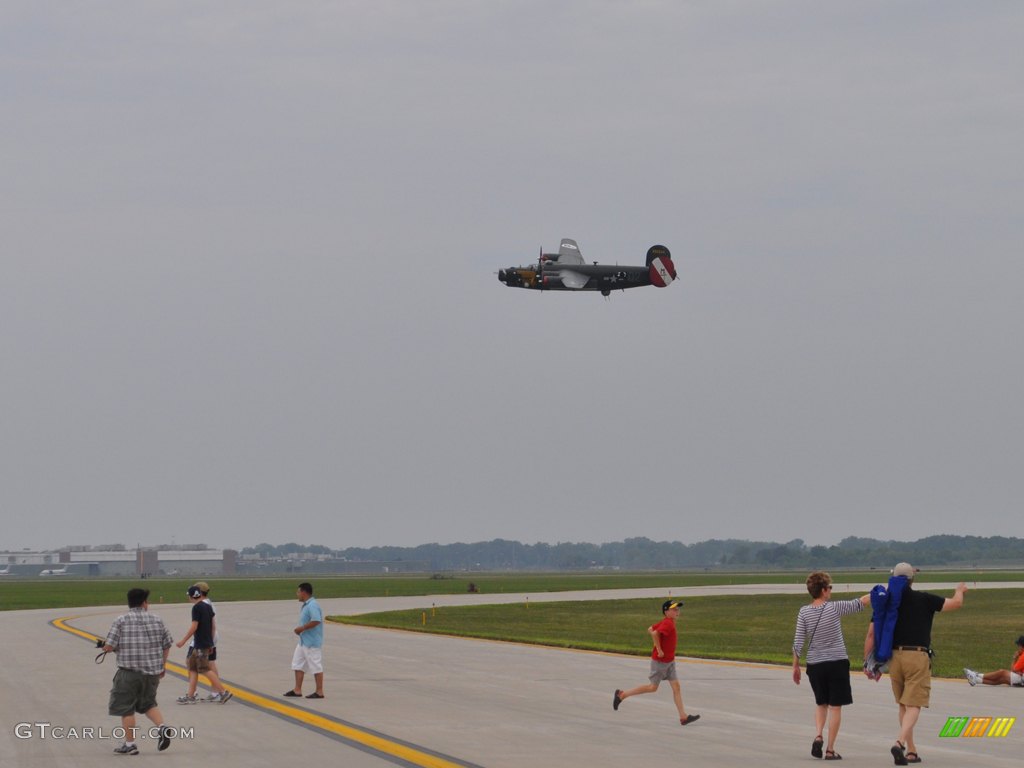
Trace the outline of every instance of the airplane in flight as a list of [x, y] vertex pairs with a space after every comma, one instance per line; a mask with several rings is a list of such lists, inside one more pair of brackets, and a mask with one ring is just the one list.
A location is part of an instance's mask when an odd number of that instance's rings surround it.
[[624, 266], [593, 263], [586, 264], [577, 243], [571, 239], [562, 239], [558, 253], [544, 253], [542, 248], [536, 264], [499, 270], [498, 279], [507, 286], [539, 290], [599, 291], [605, 296], [609, 296], [611, 291], [650, 285], [665, 287], [676, 278], [676, 272], [669, 250], [663, 245], [654, 245], [647, 251], [646, 266]]

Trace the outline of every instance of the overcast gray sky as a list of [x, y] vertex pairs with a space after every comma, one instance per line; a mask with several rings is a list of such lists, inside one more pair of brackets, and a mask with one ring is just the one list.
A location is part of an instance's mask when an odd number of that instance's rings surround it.
[[[849, 534], [912, 539], [936, 533], [1019, 536], [1024, 463], [1024, 261], [1024, 5], [1016, 2], [529, 2], [4, 2], [0, 39], [0, 187], [2, 191], [0, 548], [205, 541], [221, 548], [294, 541], [335, 547], [487, 540], [607, 542], [635, 536], [690, 542], [729, 537], [830, 544]], [[639, 265], [654, 242], [671, 248], [679, 282], [616, 294], [546, 294], [505, 288], [494, 272], [574, 237], [588, 260]]]

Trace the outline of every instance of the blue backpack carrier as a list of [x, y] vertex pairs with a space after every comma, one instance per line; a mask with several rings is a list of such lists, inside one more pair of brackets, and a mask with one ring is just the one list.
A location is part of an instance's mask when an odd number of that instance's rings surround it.
[[865, 669], [876, 681], [886, 669], [892, 656], [893, 636], [903, 592], [910, 581], [906, 576], [891, 576], [887, 587], [878, 584], [871, 590], [872, 620], [874, 627], [874, 651], [865, 662]]

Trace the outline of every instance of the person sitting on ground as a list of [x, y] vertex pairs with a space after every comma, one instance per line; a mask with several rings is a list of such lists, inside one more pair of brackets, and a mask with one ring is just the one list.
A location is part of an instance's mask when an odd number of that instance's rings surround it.
[[1011, 661], [1011, 670], [1003, 669], [983, 674], [964, 667], [964, 674], [971, 686], [975, 686], [980, 683], [987, 685], [1007, 685], [1015, 687], [1024, 687], [1024, 634], [1016, 639], [1016, 650]]

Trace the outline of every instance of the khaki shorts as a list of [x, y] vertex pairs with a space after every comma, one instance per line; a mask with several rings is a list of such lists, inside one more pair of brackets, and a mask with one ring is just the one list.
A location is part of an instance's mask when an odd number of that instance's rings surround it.
[[931, 668], [930, 657], [927, 652], [920, 651], [894, 650], [889, 667], [890, 680], [895, 699], [900, 705], [916, 707], [929, 707], [931, 682]]

